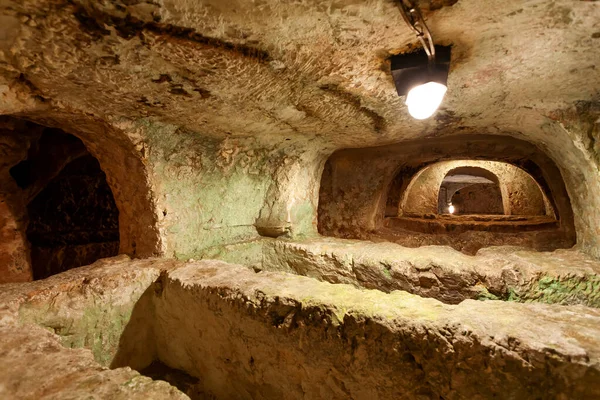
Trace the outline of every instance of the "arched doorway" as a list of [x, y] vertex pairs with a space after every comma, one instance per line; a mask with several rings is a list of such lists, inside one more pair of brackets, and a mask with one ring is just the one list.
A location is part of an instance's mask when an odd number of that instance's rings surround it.
[[501, 215], [505, 214], [504, 202], [498, 178], [491, 172], [482, 168], [476, 167], [459, 167], [448, 172], [442, 181], [439, 191], [438, 198], [438, 214], [471, 215]]
[[105, 173], [101, 170], [98, 160], [90, 154], [81, 140], [59, 129], [45, 128], [40, 134], [31, 137], [25, 158], [11, 168], [9, 172], [19, 190], [13, 194], [12, 201], [22, 203], [21, 224], [25, 231], [30, 254], [30, 265], [33, 279], [42, 279], [69, 269], [89, 264], [101, 258], [110, 257], [119, 254], [119, 213], [111, 190], [107, 183]]

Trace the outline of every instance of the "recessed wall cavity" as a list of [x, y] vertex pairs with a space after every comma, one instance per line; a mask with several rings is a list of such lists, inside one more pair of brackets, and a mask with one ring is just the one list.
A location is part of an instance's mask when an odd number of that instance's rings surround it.
[[24, 158], [7, 170], [13, 182], [6, 179], [6, 187], [2, 197], [6, 206], [4, 219], [13, 219], [12, 225], [19, 233], [1, 245], [7, 254], [11, 249], [13, 255], [19, 250], [22, 254], [8, 261], [14, 265], [19, 261], [23, 274], [34, 279], [40, 279], [73, 268], [92, 263], [98, 259], [119, 254], [118, 210], [104, 173], [96, 159], [89, 153], [81, 140], [58, 129], [36, 127], [29, 141], [23, 141], [19, 155], [14, 154], [15, 158]]
[[513, 245], [542, 250], [571, 247], [576, 243], [572, 209], [561, 174], [553, 161], [537, 148], [529, 143], [508, 137], [478, 135], [447, 137], [432, 142], [423, 140], [384, 147], [342, 150], [332, 154], [325, 167], [320, 191], [319, 214], [319, 232], [324, 235], [346, 238], [392, 241], [410, 247], [435, 244], [448, 245], [471, 255], [481, 248], [496, 245]]
[[[77, 136], [64, 130], [4, 116], [0, 122], [0, 229], [0, 282], [16, 282], [43, 278], [68, 269], [89, 264], [98, 259], [124, 253], [131, 255], [151, 255], [146, 246], [157, 239], [152, 239], [152, 226], [144, 223], [153, 210], [148, 202], [142, 178], [132, 182], [140, 172], [135, 163], [117, 154], [124, 149], [115, 143], [110, 144], [109, 133], [88, 142], [86, 138], [89, 127], [82, 123], [80, 132], [74, 130], [70, 124], [63, 125], [70, 132], [75, 132]], [[61, 126], [57, 120], [47, 120], [48, 125]], [[102, 145], [101, 141], [108, 141], [107, 146]], [[144, 205], [136, 210], [136, 204]]]
[[488, 215], [502, 215], [506, 212], [503, 202], [504, 197], [500, 188], [498, 178], [485, 169], [481, 168], [458, 167], [458, 168], [447, 173], [442, 181], [438, 191], [438, 214], [471, 215], [475, 214]]
[[436, 163], [428, 166], [416, 173], [402, 194], [399, 204], [394, 204], [394, 192], [390, 191], [387, 203], [391, 207], [386, 210], [386, 216], [422, 216], [428, 214], [448, 214], [448, 206], [451, 202], [455, 208], [454, 214], [507, 215], [533, 216], [542, 215], [555, 216], [549, 201], [535, 180], [526, 172], [520, 168], [508, 163], [502, 162], [471, 160], [457, 160]]
[[28, 205], [29, 223], [27, 229], [27, 237], [31, 246], [31, 262], [34, 279], [41, 279], [72, 268], [90, 264], [98, 259], [117, 255], [119, 249], [118, 211], [112, 194], [97, 160], [88, 153], [77, 158], [66, 165]]

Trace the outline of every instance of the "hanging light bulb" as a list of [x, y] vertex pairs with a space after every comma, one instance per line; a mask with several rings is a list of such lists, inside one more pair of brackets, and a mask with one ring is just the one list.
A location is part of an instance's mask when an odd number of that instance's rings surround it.
[[448, 208], [448, 212], [451, 214], [454, 214], [455, 211], [455, 207], [450, 203]]
[[418, 120], [429, 118], [437, 110], [441, 103], [447, 90], [446, 86], [437, 82], [430, 82], [416, 86], [409, 91], [405, 101], [411, 116]]
[[451, 55], [451, 48], [444, 46], [435, 46], [431, 34], [414, 0], [398, 0], [396, 2], [407, 25], [415, 34], [423, 48], [410, 53], [398, 54], [391, 57], [391, 71], [398, 95], [402, 96], [406, 95], [406, 105], [411, 116], [419, 120], [428, 118], [433, 115], [441, 103], [447, 90], [446, 86], [448, 77]]

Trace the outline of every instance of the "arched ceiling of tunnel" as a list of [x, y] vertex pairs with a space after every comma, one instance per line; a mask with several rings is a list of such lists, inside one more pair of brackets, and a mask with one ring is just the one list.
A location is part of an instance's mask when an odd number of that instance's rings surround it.
[[411, 120], [391, 81], [387, 59], [392, 54], [412, 49], [418, 44], [391, 0], [258, 0], [254, 1], [190, 0], [137, 1], [125, 0], [4, 0], [1, 5], [0, 66], [0, 113], [20, 113], [39, 106], [76, 110], [107, 120], [159, 120], [193, 132], [220, 137], [233, 136], [253, 136], [276, 140], [307, 137], [335, 147], [376, 145], [436, 133], [467, 132], [539, 135], [535, 139], [543, 142], [543, 133], [532, 132], [570, 107], [596, 104], [600, 82], [597, 48], [600, 44], [599, 3], [592, 1], [500, 0], [489, 1], [469, 0], [420, 1], [436, 43], [454, 46], [447, 98], [433, 119], [423, 122]]

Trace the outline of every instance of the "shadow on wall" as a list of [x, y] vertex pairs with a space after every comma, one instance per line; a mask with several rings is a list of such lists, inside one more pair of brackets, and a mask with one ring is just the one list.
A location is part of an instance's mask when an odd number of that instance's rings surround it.
[[[540, 389], [567, 390], [560, 385], [568, 384], [590, 394], [597, 374], [580, 373], [582, 364], [567, 357], [556, 357], [556, 351], [549, 350], [538, 355], [543, 360], [534, 368], [521, 362], [520, 353], [508, 352], [500, 358], [491, 357], [489, 363], [494, 370], [479, 380], [462, 379], [459, 387], [447, 385], [457, 364], [464, 364], [463, 359], [484, 359], [496, 342], [481, 346], [477, 342], [490, 334], [490, 328], [467, 333], [474, 345], [454, 347], [465, 353], [446, 355], [438, 349], [442, 346], [453, 347], [448, 343], [447, 326], [434, 336], [427, 332], [422, 338], [391, 329], [384, 318], [366, 319], [360, 312], [366, 303], [371, 313], [387, 299], [371, 297], [356, 301], [361, 292], [347, 285], [337, 289], [310, 279], [288, 276], [296, 290], [286, 296], [265, 296], [262, 291], [256, 292], [256, 279], [273, 284], [270, 289], [282, 284], [281, 275], [270, 275], [254, 278], [254, 272], [240, 266], [228, 271], [227, 264], [189, 264], [171, 272], [164, 272], [145, 291], [135, 304], [117, 345], [110, 348], [114, 353], [110, 367], [116, 368], [128, 366], [155, 379], [166, 380], [194, 399], [271, 398], [401, 398], [419, 393], [423, 398], [439, 398], [458, 393], [466, 398], [480, 398], [486, 394], [510, 393], [514, 398], [540, 397]], [[343, 303], [347, 297], [353, 299], [346, 307], [358, 307], [339, 321], [319, 300], [332, 297]], [[296, 300], [296, 296], [305, 296], [303, 283], [319, 289], [317, 298], [310, 305]], [[477, 307], [483, 317], [486, 310], [498, 313], [504, 305], [496, 301], [481, 309], [482, 302], [472, 302], [468, 308]], [[558, 361], [550, 371], [560, 377], [567, 371], [582, 379], [578, 381], [549, 377], [548, 363]], [[229, 286], [223, 276], [236, 281], [241, 274], [244, 284]], [[531, 313], [521, 319], [538, 318], [539, 310], [518, 308]], [[370, 353], [370, 357], [357, 357], [356, 339], [364, 343], [358, 354]], [[345, 360], [351, 356], [364, 364], [358, 368]], [[381, 352], [382, 343], [385, 348], [400, 347], [403, 351]], [[430, 315], [427, 307], [440, 308], [425, 301], [423, 315]], [[402, 301], [406, 301], [407, 293], [395, 291]], [[539, 347], [539, 339], [525, 345]], [[454, 345], [466, 339], [454, 337]], [[460, 313], [460, 307], [446, 312]], [[548, 323], [544, 314], [538, 321]], [[386, 309], [387, 314], [400, 311]], [[545, 385], [534, 385], [546, 379]], [[530, 327], [523, 327], [523, 332], [529, 332]], [[427, 380], [431, 376], [445, 378]], [[498, 376], [507, 381], [498, 383]], [[457, 283], [456, 279], [443, 282]]]
[[[110, 368], [130, 367], [151, 378], [167, 381], [194, 400], [242, 398], [246, 399], [319, 398], [352, 398], [348, 391], [332, 390], [342, 382], [327, 375], [351, 376], [348, 381], [359, 381], [353, 385], [357, 394], [369, 383], [369, 399], [381, 386], [380, 382], [373, 383], [373, 378], [363, 380], [364, 374], [353, 376], [342, 356], [355, 350], [354, 342], [343, 339], [346, 335], [352, 336], [356, 331], [357, 322], [348, 317], [342, 321], [350, 327], [338, 327], [331, 333], [323, 323], [328, 317], [319, 305], [304, 305], [299, 302], [266, 302], [258, 307], [241, 306], [248, 300], [243, 296], [231, 297], [230, 288], [215, 289], [209, 286], [200, 290], [170, 276], [165, 271], [143, 294], [133, 307], [130, 319], [122, 333]], [[387, 364], [398, 366], [404, 355], [394, 353], [391, 362], [389, 355], [374, 352], [375, 356], [368, 358], [370, 368], [383, 381], [405, 379], [400, 385], [394, 384], [392, 397], [406, 391], [410, 381], [419, 387], [427, 398], [440, 397], [425, 379], [422, 368], [415, 368], [411, 361], [401, 363], [401, 370], [394, 369], [395, 376], [388, 378]], [[196, 278], [205, 276], [210, 279], [218, 269], [212, 267], [195, 269]], [[370, 324], [369, 329], [374, 330], [373, 337], [378, 337], [386, 328]], [[298, 372], [298, 365], [303, 365], [302, 371]], [[377, 346], [382, 343], [378, 340], [374, 340]]]
[[163, 296], [163, 290], [167, 283], [167, 273], [163, 271], [158, 279], [148, 287], [135, 304], [128, 322], [119, 338], [118, 346], [110, 364], [110, 369], [129, 367], [155, 380], [164, 380], [177, 388], [194, 400], [208, 399], [200, 379], [190, 375], [183, 370], [170, 367], [163, 363], [157, 356], [156, 341], [157, 337], [156, 324], [157, 305]]
[[571, 247], [576, 243], [571, 205], [558, 168], [549, 158], [533, 145], [510, 137], [488, 136], [479, 135], [438, 138], [434, 144], [424, 140], [377, 148], [340, 150], [331, 156], [324, 170], [320, 192], [319, 211], [319, 232], [324, 235], [346, 238], [392, 241], [410, 247], [435, 244], [448, 245], [471, 255], [484, 246], [511, 245], [527, 247], [543, 251]]

